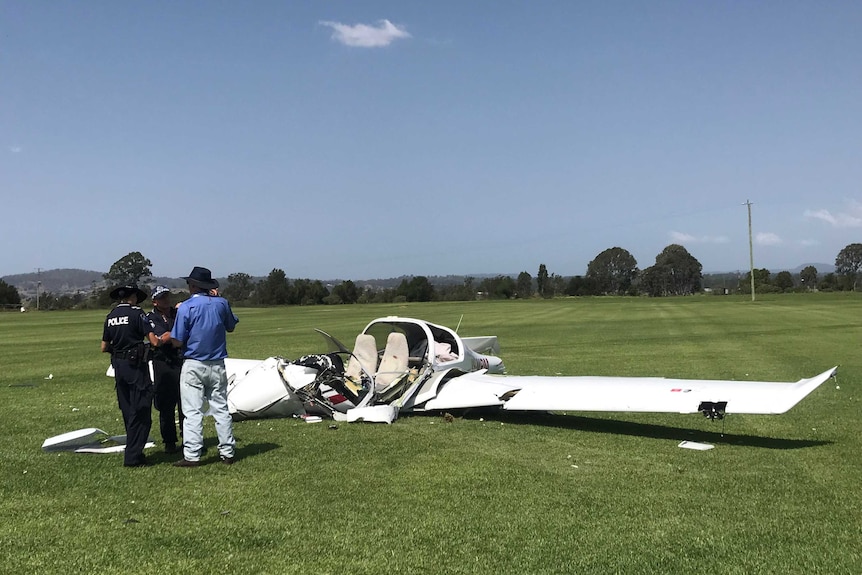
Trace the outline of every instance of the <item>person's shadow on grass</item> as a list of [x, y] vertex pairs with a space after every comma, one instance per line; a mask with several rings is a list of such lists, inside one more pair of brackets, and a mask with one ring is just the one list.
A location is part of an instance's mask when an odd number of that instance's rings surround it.
[[[282, 447], [281, 445], [273, 443], [253, 443], [235, 447], [235, 459], [238, 461], [256, 456]], [[178, 444], [178, 452], [171, 454], [164, 451], [163, 447], [159, 444], [154, 451], [152, 451], [146, 455], [148, 461], [152, 464], [172, 463], [183, 458], [182, 444]], [[202, 455], [201, 460], [201, 465], [206, 465], [219, 462], [218, 445], [218, 440], [215, 438], [208, 438], [204, 440], [204, 447], [205, 451]], [[240, 443], [239, 439], [236, 443]]]

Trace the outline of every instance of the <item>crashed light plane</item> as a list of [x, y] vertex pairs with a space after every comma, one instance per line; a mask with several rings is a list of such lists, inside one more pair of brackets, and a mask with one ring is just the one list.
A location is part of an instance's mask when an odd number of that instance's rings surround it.
[[342, 421], [373, 421], [390, 423], [401, 413], [439, 411], [473, 408], [496, 408], [512, 411], [546, 411], [700, 413], [711, 419], [721, 419], [728, 413], [761, 414], [783, 414], [837, 372], [837, 366], [811, 378], [792, 382], [776, 382], [670, 379], [655, 377], [562, 376], [505, 376], [496, 336], [462, 337], [452, 329], [419, 319], [391, 316], [373, 320], [357, 337], [352, 352], [332, 336], [317, 329], [329, 343], [329, 353], [303, 356], [295, 361], [273, 356], [265, 360], [226, 359], [229, 407], [234, 419], [327, 416]]

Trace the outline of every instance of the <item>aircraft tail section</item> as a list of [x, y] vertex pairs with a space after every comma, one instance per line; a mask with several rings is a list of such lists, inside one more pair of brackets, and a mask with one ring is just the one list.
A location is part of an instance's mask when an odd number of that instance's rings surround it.
[[465, 346], [471, 350], [478, 353], [488, 353], [499, 354], [500, 348], [498, 341], [497, 336], [479, 336], [477, 337], [465, 337], [461, 338]]

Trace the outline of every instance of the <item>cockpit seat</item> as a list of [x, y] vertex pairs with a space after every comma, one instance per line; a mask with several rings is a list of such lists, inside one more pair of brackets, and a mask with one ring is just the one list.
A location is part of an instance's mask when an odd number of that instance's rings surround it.
[[379, 366], [378, 367], [375, 379], [375, 387], [379, 392], [389, 387], [394, 382], [404, 377], [408, 372], [409, 349], [406, 337], [403, 333], [397, 332], [391, 332], [388, 336], [386, 346]]
[[347, 385], [362, 386], [362, 375], [363, 369], [373, 382], [377, 369], [377, 365], [378, 357], [376, 341], [373, 335], [367, 334], [359, 334], [356, 338], [353, 354], [350, 356], [345, 373], [345, 377]]

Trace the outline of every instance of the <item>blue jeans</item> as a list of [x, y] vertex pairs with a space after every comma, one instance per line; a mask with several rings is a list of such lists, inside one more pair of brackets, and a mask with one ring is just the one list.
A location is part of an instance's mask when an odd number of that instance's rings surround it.
[[181, 368], [180, 385], [182, 410], [185, 417], [183, 423], [183, 438], [184, 458], [191, 461], [200, 461], [203, 445], [203, 434], [204, 400], [208, 401], [211, 414], [214, 418], [219, 444], [218, 448], [220, 456], [230, 458], [234, 456], [235, 444], [232, 429], [232, 418], [229, 412], [227, 401], [227, 378], [223, 360], [204, 361], [185, 359]]

